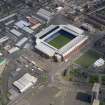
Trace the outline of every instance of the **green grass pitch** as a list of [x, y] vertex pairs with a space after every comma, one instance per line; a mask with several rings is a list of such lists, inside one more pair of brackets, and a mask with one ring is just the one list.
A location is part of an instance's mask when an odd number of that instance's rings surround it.
[[65, 35], [60, 35], [58, 36], [52, 40], [48, 42], [49, 44], [58, 49], [59, 49], [65, 45], [73, 39], [69, 37], [68, 37]]
[[80, 58], [75, 61], [75, 63], [76, 63], [82, 66], [87, 68], [93, 64], [96, 60], [100, 58], [101, 55], [98, 53], [94, 51], [90, 50], [88, 51], [81, 56]]

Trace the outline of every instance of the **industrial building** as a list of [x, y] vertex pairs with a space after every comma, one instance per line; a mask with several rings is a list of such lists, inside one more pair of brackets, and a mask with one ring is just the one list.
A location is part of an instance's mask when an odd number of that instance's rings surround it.
[[43, 9], [41, 8], [37, 13], [37, 15], [41, 17], [43, 19], [49, 21], [51, 20], [54, 14], [54, 13], [49, 11], [45, 9]]
[[84, 35], [84, 31], [76, 27], [69, 24], [70, 25], [51, 25], [45, 29], [43, 30], [39, 33], [35, 35], [36, 39], [36, 43], [35, 48], [39, 51], [46, 55], [50, 58], [53, 58], [57, 60], [58, 61], [68, 61], [68, 60], [73, 58], [78, 55], [81, 51], [81, 49], [83, 49], [87, 44], [88, 40], [88, 36], [86, 36]]
[[25, 92], [25, 91], [31, 87], [37, 82], [37, 78], [33, 76], [32, 76], [28, 73], [25, 74], [19, 79], [13, 83], [14, 86], [18, 88], [21, 93]]
[[9, 40], [9, 37], [5, 36], [1, 38], [0, 39], [0, 44], [1, 44]]
[[34, 16], [30, 17], [31, 16], [28, 16], [26, 17], [31, 24], [31, 29], [34, 30], [41, 26], [42, 24], [41, 25], [41, 20], [40, 20]]
[[23, 34], [21, 33], [15, 29], [11, 29], [10, 32], [17, 37], [19, 37]]
[[20, 47], [28, 41], [28, 38], [27, 37], [23, 37], [22, 39], [18, 41], [15, 45], [18, 47]]
[[8, 50], [9, 55], [10, 54], [15, 53], [15, 52], [21, 50], [17, 47], [14, 47]]

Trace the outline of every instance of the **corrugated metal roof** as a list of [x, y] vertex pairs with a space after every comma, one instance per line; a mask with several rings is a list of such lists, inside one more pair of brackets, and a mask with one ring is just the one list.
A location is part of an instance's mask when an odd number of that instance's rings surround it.
[[15, 16], [16, 16], [16, 13], [14, 13], [10, 15], [1, 19], [0, 18], [0, 22], [2, 22], [6, 20]]
[[28, 27], [22, 27], [24, 28], [22, 29], [30, 34], [32, 34], [34, 31]]
[[65, 26], [67, 27], [63, 26], [66, 28], [69, 28], [67, 29], [71, 30], [76, 33], [81, 35], [84, 34], [84, 31], [81, 29], [72, 25], [68, 24], [68, 25]]
[[28, 73], [25, 74], [19, 79], [12, 84], [18, 88], [20, 92], [24, 92], [25, 91], [29, 88], [34, 84], [37, 82], [37, 78], [33, 76], [32, 76]]
[[0, 39], [0, 43], [3, 43], [9, 39], [9, 37], [5, 36], [1, 38]]
[[79, 36], [78, 36], [72, 40], [58, 51], [60, 52], [58, 53], [62, 54], [66, 54], [68, 50], [70, 52], [71, 51], [82, 43], [88, 39], [88, 37], [86, 36], [81, 36], [83, 35]]
[[27, 37], [23, 37], [22, 39], [18, 41], [15, 45], [18, 47], [21, 47], [26, 41], [27, 43], [28, 38]]
[[51, 12], [44, 9], [40, 9], [37, 13], [37, 15], [38, 15], [48, 20], [50, 19], [53, 14], [54, 16], [54, 13], [51, 13]]
[[10, 49], [9, 48], [8, 53], [10, 53], [11, 54], [19, 50], [19, 48], [18, 47], [14, 47]]
[[48, 32], [57, 27], [56, 25], [50, 25], [50, 26], [42, 30], [42, 31], [35, 35], [38, 39], [39, 38]]
[[35, 48], [47, 55], [51, 56], [52, 57], [55, 53], [55, 49], [54, 49], [50, 47], [46, 44], [42, 42], [42, 43], [39, 44], [35, 46]]
[[12, 29], [9, 31], [18, 37], [22, 35], [22, 33], [21, 33], [15, 29]]

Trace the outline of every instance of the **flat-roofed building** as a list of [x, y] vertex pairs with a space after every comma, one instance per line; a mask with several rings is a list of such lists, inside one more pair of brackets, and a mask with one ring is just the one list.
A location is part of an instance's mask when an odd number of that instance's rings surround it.
[[20, 50], [18, 47], [13, 47], [7, 51], [9, 52], [7, 53], [12, 54]]
[[17, 46], [15, 47], [22, 47], [28, 40], [28, 38], [27, 37], [23, 37], [22, 39], [18, 41], [15, 45]]
[[23, 34], [15, 29], [12, 29], [9, 31], [17, 37], [19, 37]]
[[42, 25], [40, 21], [35, 17], [32, 17], [28, 16], [26, 17], [31, 24], [31, 29], [34, 30], [41, 26]]
[[45, 9], [41, 9], [43, 8], [39, 9], [39, 12], [38, 10], [37, 15], [48, 21], [52, 19], [52, 17], [54, 14], [54, 13], [49, 11]]
[[26, 21], [22, 20], [21, 20], [17, 22], [16, 21], [15, 25], [20, 28], [23, 29], [25, 27], [31, 26], [30, 25], [30, 23]]
[[10, 37], [5, 36], [1, 38], [0, 39], [0, 44], [2, 44], [10, 39], [8, 38]]

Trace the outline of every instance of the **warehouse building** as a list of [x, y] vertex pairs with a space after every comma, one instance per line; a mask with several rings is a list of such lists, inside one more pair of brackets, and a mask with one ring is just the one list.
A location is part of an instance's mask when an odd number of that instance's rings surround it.
[[17, 37], [19, 37], [23, 34], [15, 29], [11, 29], [10, 32]]
[[9, 39], [9, 37], [5, 36], [1, 38], [0, 39], [0, 44], [2, 44], [8, 41]]
[[42, 25], [41, 20], [40, 20], [34, 16], [30, 17], [31, 16], [28, 16], [26, 17], [31, 24], [31, 29], [34, 30], [38, 28]]
[[7, 51], [9, 52], [7, 53], [12, 54], [20, 50], [18, 47], [13, 47]]
[[17, 47], [22, 47], [28, 40], [28, 38], [27, 37], [23, 37], [22, 39], [18, 41], [15, 45]]
[[12, 84], [15, 86], [18, 90], [19, 88], [19, 90], [22, 94], [24, 92], [31, 87], [37, 82], [37, 78], [33, 76], [32, 76], [28, 73], [25, 74], [19, 79]]
[[38, 10], [37, 15], [41, 17], [43, 19], [48, 21], [49, 22], [52, 18], [54, 14], [54, 13], [49, 11], [45, 9], [41, 9], [43, 8], [39, 9], [39, 12]]
[[61, 25], [57, 26], [55, 25], [51, 25], [47, 28], [43, 30], [39, 33], [36, 36], [35, 34], [36, 39], [36, 43], [35, 48], [39, 51], [46, 55], [50, 58], [53, 58], [57, 60], [58, 61], [68, 61], [68, 60], [73, 58], [79, 54], [81, 50], [82, 49], [86, 46], [88, 41], [88, 37], [84, 35], [83, 36], [84, 32], [84, 31], [76, 27], [69, 24], [70, 25]]

